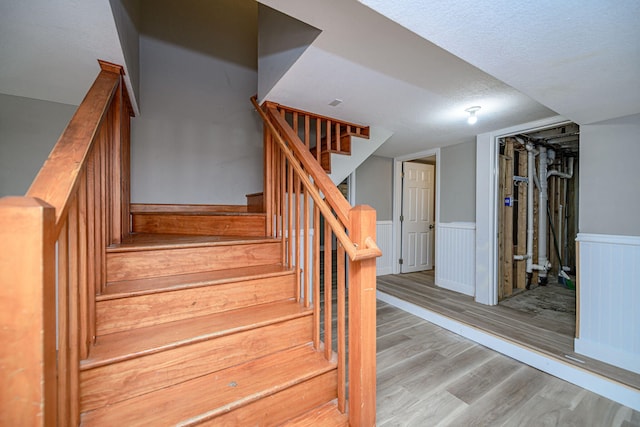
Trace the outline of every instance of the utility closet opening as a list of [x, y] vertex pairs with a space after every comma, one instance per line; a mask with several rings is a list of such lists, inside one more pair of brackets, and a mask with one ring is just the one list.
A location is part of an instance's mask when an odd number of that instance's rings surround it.
[[572, 123], [532, 132], [501, 138], [499, 147], [498, 208], [498, 299], [501, 304], [526, 313], [538, 326], [547, 325], [554, 331], [574, 336], [576, 320], [576, 298], [575, 294], [576, 256], [575, 240], [578, 230], [579, 126]]

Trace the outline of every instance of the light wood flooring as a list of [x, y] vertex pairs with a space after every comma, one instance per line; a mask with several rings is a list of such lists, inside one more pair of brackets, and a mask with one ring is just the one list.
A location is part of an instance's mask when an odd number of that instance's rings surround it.
[[631, 426], [640, 426], [640, 413], [507, 357], [383, 302], [378, 301], [377, 314], [377, 426], [384, 426]]
[[433, 271], [406, 274], [379, 276], [376, 281], [378, 290], [439, 314], [480, 329], [501, 338], [538, 351], [549, 357], [553, 357], [640, 390], [640, 375], [578, 354], [573, 351], [574, 326], [570, 322], [560, 321], [543, 313], [526, 312], [502, 305], [491, 306], [475, 303], [472, 297], [437, 287], [434, 283]]

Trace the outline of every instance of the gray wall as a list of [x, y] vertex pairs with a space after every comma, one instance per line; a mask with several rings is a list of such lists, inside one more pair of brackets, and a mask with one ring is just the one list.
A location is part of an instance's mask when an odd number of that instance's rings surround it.
[[440, 222], [475, 222], [476, 218], [475, 206], [476, 182], [476, 141], [459, 144], [442, 148], [440, 154], [440, 188]]
[[307, 24], [260, 3], [258, 11], [259, 32], [258, 37], [258, 67], [259, 71], [258, 88], [259, 99], [265, 99], [268, 93], [285, 73], [297, 60], [318, 35], [321, 31]]
[[110, 3], [119, 38], [131, 83], [134, 92], [133, 96], [138, 100], [140, 95], [139, 84], [140, 77], [139, 72], [139, 31], [141, 12], [140, 0], [110, 0]]
[[8, 95], [0, 94], [0, 197], [11, 195], [24, 195], [77, 108], [76, 106]]
[[640, 146], [640, 114], [611, 120], [589, 125], [580, 126], [579, 233], [587, 233], [640, 236], [640, 180], [639, 176]]
[[132, 120], [132, 201], [139, 203], [201, 203], [246, 204], [244, 194], [262, 191], [262, 125], [249, 100], [257, 91], [257, 3], [251, 0], [218, 0], [214, 2], [191, 0], [178, 2], [166, 0], [144, 0], [142, 4], [140, 43], [140, 117]]
[[393, 159], [375, 156], [371, 156], [356, 169], [356, 204], [367, 204], [377, 210], [377, 220], [392, 220]]

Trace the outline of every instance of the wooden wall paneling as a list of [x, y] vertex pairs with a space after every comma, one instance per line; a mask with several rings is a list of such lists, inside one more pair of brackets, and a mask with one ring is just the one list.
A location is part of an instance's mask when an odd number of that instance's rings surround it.
[[324, 222], [324, 291], [324, 343], [325, 357], [328, 361], [331, 359], [332, 349], [332, 232], [330, 226], [325, 217]]
[[[521, 182], [518, 186], [518, 209], [517, 232], [517, 254], [522, 255], [526, 253], [527, 215], [527, 185], [533, 185], [533, 183], [525, 184]], [[525, 289], [526, 283], [526, 260], [516, 262], [515, 277], [515, 286], [519, 289]], [[518, 150], [518, 175], [525, 178], [528, 174], [527, 153], [525, 150]]]
[[57, 422], [56, 344], [55, 265], [55, 242], [56, 214], [54, 208], [41, 200], [29, 197], [5, 197], [0, 200], [0, 240], [8, 244], [0, 245], [0, 331], [0, 340], [5, 344], [0, 351], [0, 426], [54, 426]]

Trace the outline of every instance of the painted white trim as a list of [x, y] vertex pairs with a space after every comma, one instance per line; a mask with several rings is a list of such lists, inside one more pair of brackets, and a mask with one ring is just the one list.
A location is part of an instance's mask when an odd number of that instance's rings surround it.
[[533, 131], [570, 122], [562, 116], [556, 116], [477, 135], [476, 176], [476, 293], [475, 302], [494, 306], [498, 302], [497, 291], [497, 225], [497, 187], [497, 165], [498, 139], [506, 136]]
[[597, 234], [582, 233], [578, 233], [576, 241], [580, 242], [599, 243], [625, 245], [640, 246], [640, 236], [613, 235]]
[[537, 351], [499, 337], [469, 325], [454, 320], [387, 294], [377, 291], [377, 298], [381, 301], [385, 302], [491, 349], [547, 373], [638, 411], [640, 411], [640, 390], [635, 389], [568, 363], [556, 358], [551, 358]]
[[450, 222], [448, 223], [440, 223], [437, 225], [441, 228], [463, 229], [475, 230], [477, 225], [473, 222]]
[[348, 176], [347, 180], [348, 186], [348, 200], [351, 205], [354, 206], [357, 204], [356, 199], [356, 172], [355, 170]]
[[[440, 210], [440, 148], [435, 148], [394, 158], [393, 171], [393, 205], [392, 210], [393, 232], [393, 241], [395, 242], [392, 253], [393, 261], [393, 274], [400, 274], [400, 268], [399, 261], [401, 250], [401, 228], [399, 219], [402, 207], [401, 199], [402, 193], [402, 162], [409, 161], [427, 157], [435, 156], [436, 162], [435, 173], [436, 171], [435, 188], [436, 197], [435, 206], [435, 223], [439, 224]], [[437, 261], [438, 255], [436, 250], [434, 261], [434, 266]], [[435, 241], [435, 247], [437, 247], [437, 241], [438, 237], [436, 232]]]
[[[376, 276], [384, 275], [393, 273], [393, 259], [392, 255], [393, 241], [393, 221], [389, 220], [376, 221], [376, 240], [378, 245], [382, 252], [382, 256], [376, 259]], [[386, 232], [382, 233], [383, 229]]]

